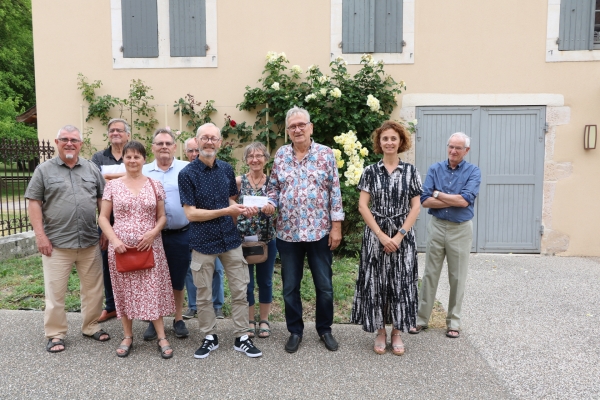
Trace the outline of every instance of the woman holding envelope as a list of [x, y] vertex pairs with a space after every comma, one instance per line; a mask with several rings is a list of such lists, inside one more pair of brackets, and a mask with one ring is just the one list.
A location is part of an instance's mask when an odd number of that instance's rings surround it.
[[[252, 217], [239, 216], [237, 226], [242, 238], [247, 241], [262, 241], [268, 244], [268, 257], [265, 262], [258, 264], [248, 264], [250, 279], [247, 290], [247, 296], [249, 307], [249, 322], [250, 326], [247, 331], [249, 337], [255, 337], [255, 332], [259, 338], [267, 338], [271, 334], [270, 325], [268, 320], [272, 301], [272, 280], [275, 259], [277, 251], [275, 237], [274, 215], [268, 216], [261, 212]], [[249, 168], [249, 172], [236, 178], [239, 195], [238, 202], [247, 206], [260, 206], [266, 204], [267, 188], [267, 177], [263, 170], [270, 157], [265, 146], [259, 142], [253, 142], [244, 149], [244, 159]], [[259, 289], [260, 317], [258, 330], [255, 323], [254, 272], [256, 268], [256, 282]]]

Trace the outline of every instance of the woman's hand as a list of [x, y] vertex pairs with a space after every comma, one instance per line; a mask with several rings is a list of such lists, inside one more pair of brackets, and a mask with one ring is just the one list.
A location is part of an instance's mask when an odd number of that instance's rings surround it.
[[117, 238], [116, 238], [111, 242], [113, 246], [113, 247], [117, 253], [125, 253], [127, 250], [127, 248], [121, 240]]
[[399, 249], [399, 245], [394, 239], [389, 237], [389, 236], [382, 232], [378, 234], [378, 238], [380, 242], [383, 246], [386, 253], [392, 253], [398, 250]]
[[138, 243], [136, 247], [138, 251], [144, 251], [149, 250], [152, 246], [154, 242], [156, 235], [150, 230], [143, 234], [140, 238]]
[[258, 207], [253, 206], [251, 207], [246, 207], [244, 211], [241, 213], [246, 217], [250, 217], [254, 216], [258, 214]]
[[272, 215], [275, 211], [275, 207], [270, 203], [266, 203], [268, 204], [266, 205], [261, 208], [261, 212], [266, 215], [268, 216]]

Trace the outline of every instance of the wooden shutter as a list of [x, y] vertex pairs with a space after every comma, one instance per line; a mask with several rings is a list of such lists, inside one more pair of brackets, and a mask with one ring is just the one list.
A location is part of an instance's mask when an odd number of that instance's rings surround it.
[[375, 0], [343, 0], [342, 27], [342, 53], [371, 53], [375, 51]]
[[482, 107], [481, 112], [480, 155], [480, 166], [482, 177], [477, 211], [479, 220], [478, 227], [477, 252], [487, 252], [540, 253], [543, 195], [545, 132], [545, 107]]
[[402, 0], [378, 0], [375, 9], [375, 53], [402, 53], [403, 49], [403, 24], [403, 4]]
[[122, 10], [123, 48], [123, 58], [149, 58], [158, 57], [158, 26], [157, 5], [156, 0], [121, 0]]
[[559, 50], [593, 50], [593, 40], [595, 9], [595, 0], [561, 0], [559, 34], [559, 42], [558, 46]]
[[206, 11], [205, 0], [169, 0], [170, 39], [170, 57], [206, 57]]

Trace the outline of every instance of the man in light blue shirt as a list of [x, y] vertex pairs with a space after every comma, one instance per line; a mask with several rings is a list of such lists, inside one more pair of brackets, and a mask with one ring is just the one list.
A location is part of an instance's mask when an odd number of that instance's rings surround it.
[[[183, 338], [188, 336], [189, 332], [182, 318], [185, 279], [191, 260], [189, 246], [189, 222], [186, 217], [180, 202], [178, 179], [179, 172], [187, 165], [187, 161], [178, 160], [174, 157], [177, 147], [174, 134], [168, 129], [160, 128], [154, 132], [152, 148], [155, 159], [152, 163], [144, 165], [142, 171], [144, 175], [161, 182], [166, 193], [165, 210], [167, 221], [165, 228], [161, 232], [163, 244], [170, 274], [176, 307], [176, 311], [173, 326], [176, 337]], [[151, 321], [144, 335], [144, 340], [154, 340], [158, 337]]]
[[416, 327], [410, 329], [408, 333], [417, 334], [426, 328], [432, 311], [439, 279], [444, 259], [447, 259], [450, 289], [446, 322], [447, 326], [446, 336], [450, 338], [458, 338], [460, 334], [460, 315], [467, 275], [469, 256], [472, 245], [472, 219], [474, 215], [474, 203], [479, 191], [481, 173], [478, 167], [465, 161], [464, 158], [470, 150], [470, 138], [461, 131], [451, 135], [447, 142], [448, 159], [430, 166], [423, 187], [421, 198], [422, 207], [429, 208], [428, 214], [432, 215], [427, 228], [426, 264], [419, 297], [419, 307]]

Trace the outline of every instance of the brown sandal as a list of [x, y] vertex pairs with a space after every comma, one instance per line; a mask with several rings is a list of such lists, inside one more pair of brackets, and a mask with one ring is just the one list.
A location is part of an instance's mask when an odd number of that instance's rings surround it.
[[416, 325], [416, 327], [412, 328], [409, 329], [408, 333], [411, 334], [419, 334], [420, 332], [428, 329], [428, 326]]
[[[460, 332], [458, 330], [452, 329], [448, 329], [446, 332], [446, 336], [450, 338], [459, 338], [460, 336]], [[457, 334], [455, 335], [451, 334], [451, 332], [455, 332]]]
[[380, 336], [384, 336], [385, 338], [386, 339], [384, 344], [383, 345], [379, 344], [374, 344], [374, 349], [373, 347], [374, 352], [380, 355], [384, 354], [386, 353], [387, 341], [387, 334], [385, 333], [377, 333], [376, 335], [376, 339]]
[[395, 355], [401, 356], [402, 355], [405, 353], [405, 348], [403, 343], [401, 339], [401, 344], [393, 344], [393, 337], [395, 336], [399, 337], [402, 335], [399, 333], [398, 333], [390, 335], [392, 336], [392, 353]]

